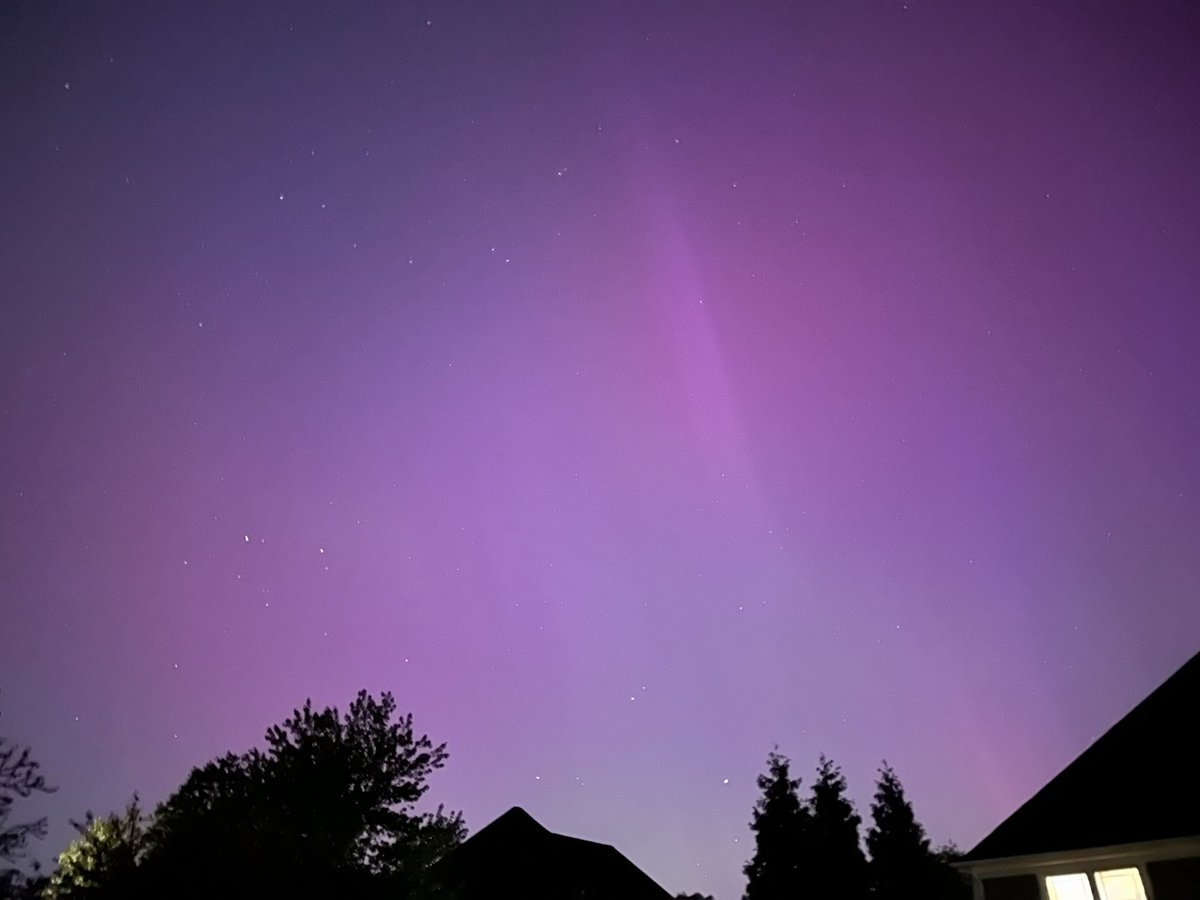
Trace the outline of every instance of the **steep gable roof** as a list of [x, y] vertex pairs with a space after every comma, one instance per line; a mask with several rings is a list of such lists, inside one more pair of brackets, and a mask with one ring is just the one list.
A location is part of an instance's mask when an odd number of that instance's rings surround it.
[[1181, 837], [1200, 836], [1200, 741], [1196, 737], [1200, 716], [1200, 656], [1199, 652], [978, 844], [963, 858], [968, 861], [1093, 848]]
[[670, 895], [612, 846], [550, 832], [519, 807], [514, 807], [474, 835], [436, 864], [433, 875], [456, 900], [517, 896], [537, 900], [565, 900], [584, 897], [594, 900], [625, 898], [629, 900], [669, 900]]

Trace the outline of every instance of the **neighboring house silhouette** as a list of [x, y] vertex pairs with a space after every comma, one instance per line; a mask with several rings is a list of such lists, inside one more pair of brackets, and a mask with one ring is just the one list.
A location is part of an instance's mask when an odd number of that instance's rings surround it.
[[1198, 653], [977, 845], [956, 865], [972, 876], [976, 900], [1198, 900], [1200, 896], [1200, 682], [1200, 657]]
[[670, 895], [612, 846], [549, 832], [520, 807], [514, 807], [465, 841], [433, 866], [434, 879], [453, 900], [506, 897], [540, 900], [670, 900]]

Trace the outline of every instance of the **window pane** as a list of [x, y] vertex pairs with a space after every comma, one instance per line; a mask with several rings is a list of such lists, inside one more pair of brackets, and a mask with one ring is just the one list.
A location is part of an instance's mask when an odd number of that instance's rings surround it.
[[1051, 900], [1094, 900], [1088, 877], [1085, 873], [1075, 873], [1067, 875], [1051, 876], [1046, 878], [1047, 892]]
[[1095, 877], [1101, 900], [1147, 900], [1144, 891], [1138, 868], [1125, 868], [1121, 869], [1096, 872]]

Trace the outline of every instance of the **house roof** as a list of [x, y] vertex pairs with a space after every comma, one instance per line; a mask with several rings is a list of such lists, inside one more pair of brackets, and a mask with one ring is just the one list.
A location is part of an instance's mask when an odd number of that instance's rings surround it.
[[669, 900], [669, 894], [612, 846], [550, 832], [520, 807], [513, 807], [474, 835], [437, 863], [434, 869], [435, 878], [457, 900], [503, 896], [519, 896], [533, 900], [564, 900], [586, 897], [590, 900], [625, 898], [629, 900]]
[[1200, 714], [1200, 656], [1199, 652], [971, 850], [963, 860], [969, 861], [1084, 849], [1200, 835], [1200, 746], [1194, 725]]

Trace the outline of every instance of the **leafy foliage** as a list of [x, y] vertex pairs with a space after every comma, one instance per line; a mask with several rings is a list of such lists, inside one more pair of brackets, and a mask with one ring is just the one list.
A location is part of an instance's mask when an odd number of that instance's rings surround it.
[[953, 863], [962, 858], [963, 854], [952, 841], [932, 850], [934, 865], [934, 874], [929, 895], [937, 900], [971, 900], [973, 893], [970, 877], [953, 867]]
[[138, 868], [147, 850], [146, 832], [148, 823], [136, 796], [123, 813], [96, 818], [89, 812], [83, 822], [72, 822], [81, 835], [58, 857], [58, 864], [43, 894], [44, 900], [109, 900], [134, 896], [138, 888]]

